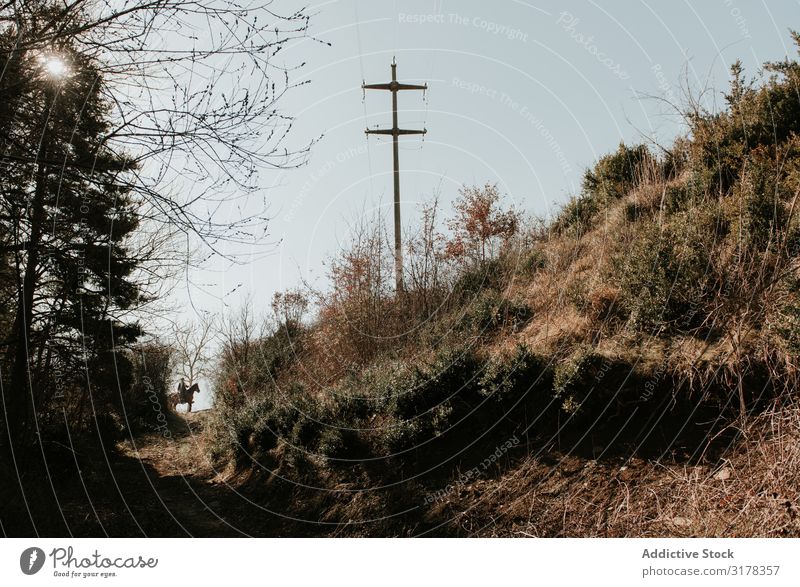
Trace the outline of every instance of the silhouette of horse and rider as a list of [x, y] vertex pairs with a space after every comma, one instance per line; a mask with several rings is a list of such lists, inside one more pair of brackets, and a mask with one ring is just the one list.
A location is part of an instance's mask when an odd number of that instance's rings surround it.
[[169, 394], [168, 399], [168, 403], [171, 409], [175, 411], [178, 404], [187, 404], [187, 412], [192, 412], [192, 407], [194, 394], [200, 392], [199, 386], [197, 382], [187, 387], [186, 379], [182, 377], [178, 384], [176, 392]]

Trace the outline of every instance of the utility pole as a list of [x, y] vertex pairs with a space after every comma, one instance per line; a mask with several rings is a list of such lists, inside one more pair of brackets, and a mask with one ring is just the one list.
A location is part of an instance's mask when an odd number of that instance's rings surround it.
[[391, 129], [365, 130], [366, 135], [373, 134], [391, 135], [393, 139], [394, 199], [395, 274], [396, 282], [396, 292], [400, 293], [403, 289], [403, 270], [400, 209], [400, 183], [398, 137], [402, 135], [426, 134], [426, 129], [420, 130], [410, 130], [398, 128], [397, 102], [397, 92], [401, 90], [427, 90], [427, 85], [402, 84], [397, 82], [396, 65], [394, 57], [391, 66], [392, 82], [382, 84], [362, 84], [362, 90], [371, 89], [392, 91], [392, 97], [393, 125]]

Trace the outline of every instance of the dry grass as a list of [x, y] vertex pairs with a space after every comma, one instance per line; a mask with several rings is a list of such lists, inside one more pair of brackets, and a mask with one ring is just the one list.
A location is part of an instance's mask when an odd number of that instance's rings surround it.
[[[744, 237], [735, 191], [723, 194], [685, 170], [666, 170], [655, 158], [646, 157], [635, 181], [623, 180], [611, 191], [606, 180], [585, 194], [582, 208], [573, 201], [553, 224], [506, 242], [498, 257], [485, 259], [479, 275], [470, 264], [451, 274], [442, 310], [411, 335], [385, 340], [386, 335], [404, 332], [414, 314], [372, 282], [340, 288], [308, 331], [302, 364], [280, 374], [281, 380], [318, 382], [319, 401], [345, 377], [348, 385], [370, 388], [370, 378], [358, 379], [365, 371], [395, 363], [432, 364], [443, 346], [467, 347], [480, 364], [490, 359], [512, 372], [519, 348], [548, 364], [542, 394], [510, 416], [506, 412], [494, 434], [528, 433], [539, 436], [518, 446], [496, 469], [456, 488], [428, 507], [419, 507], [428, 492], [453, 485], [461, 466], [490, 449], [453, 435], [441, 453], [459, 454], [463, 462], [445, 458], [417, 482], [418, 450], [387, 465], [313, 463], [309, 470], [286, 472], [326, 494], [294, 492], [287, 506], [293, 514], [314, 516], [336, 525], [340, 535], [622, 536], [799, 536], [800, 406], [794, 404], [797, 361], [781, 328], [787, 321], [778, 309], [797, 305], [797, 293], [781, 275], [798, 266], [786, 249]], [[529, 410], [540, 410], [549, 419], [529, 432]], [[398, 423], [405, 415], [379, 412], [370, 423]], [[492, 317], [508, 301], [512, 318], [498, 324]], [[364, 491], [388, 483], [398, 486], [395, 492]], [[392, 512], [407, 507], [416, 514], [395, 520]], [[382, 260], [367, 255], [366, 267], [382, 268]], [[521, 384], [512, 400], [530, 401]], [[475, 333], [488, 315], [494, 328]], [[613, 157], [595, 169], [614, 171]], [[280, 448], [268, 447], [281, 467]], [[785, 234], [799, 228], [787, 220]], [[526, 382], [537, 376], [521, 369]], [[241, 487], [258, 485], [248, 477]]]
[[457, 533], [482, 536], [536, 536], [653, 537], [657, 536], [748, 537], [800, 536], [800, 405], [780, 406], [755, 418], [748, 427], [742, 440], [724, 457], [712, 464], [691, 465], [639, 459], [603, 458], [591, 460], [555, 451], [544, 455], [527, 457], [495, 478], [479, 480], [462, 488], [432, 510], [432, 516], [447, 519], [451, 530]]

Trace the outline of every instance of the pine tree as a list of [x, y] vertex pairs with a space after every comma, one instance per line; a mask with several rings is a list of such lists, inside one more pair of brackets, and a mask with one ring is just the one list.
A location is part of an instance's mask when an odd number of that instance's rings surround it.
[[[0, 223], [4, 253], [12, 256], [9, 269], [14, 281], [14, 314], [10, 333], [6, 333], [4, 369], [8, 423], [17, 439], [31, 441], [35, 414], [45, 414], [57, 401], [76, 409], [70, 414], [79, 426], [91, 407], [105, 411], [118, 386], [126, 384], [127, 362], [114, 350], [136, 339], [141, 332], [136, 322], [123, 316], [140, 298], [134, 277], [138, 262], [126, 245], [139, 223], [131, 184], [135, 166], [128, 156], [113, 151], [106, 142], [109, 129], [109, 106], [104, 94], [103, 76], [96, 65], [67, 40], [53, 44], [47, 52], [5, 49], [16, 69], [13, 83], [1, 88], [10, 95], [3, 112], [3, 180], [0, 193]], [[34, 32], [39, 22], [34, 18], [26, 25]], [[14, 36], [6, 31], [2, 42], [13, 41]]]

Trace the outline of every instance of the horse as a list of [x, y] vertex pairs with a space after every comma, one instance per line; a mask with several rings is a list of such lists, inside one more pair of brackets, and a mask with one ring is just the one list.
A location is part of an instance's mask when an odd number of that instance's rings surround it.
[[187, 413], [192, 411], [193, 395], [200, 392], [199, 384], [195, 382], [188, 389], [183, 379], [179, 382], [176, 392], [171, 393], [168, 397], [168, 403], [172, 410], [175, 411], [178, 404], [187, 404]]

